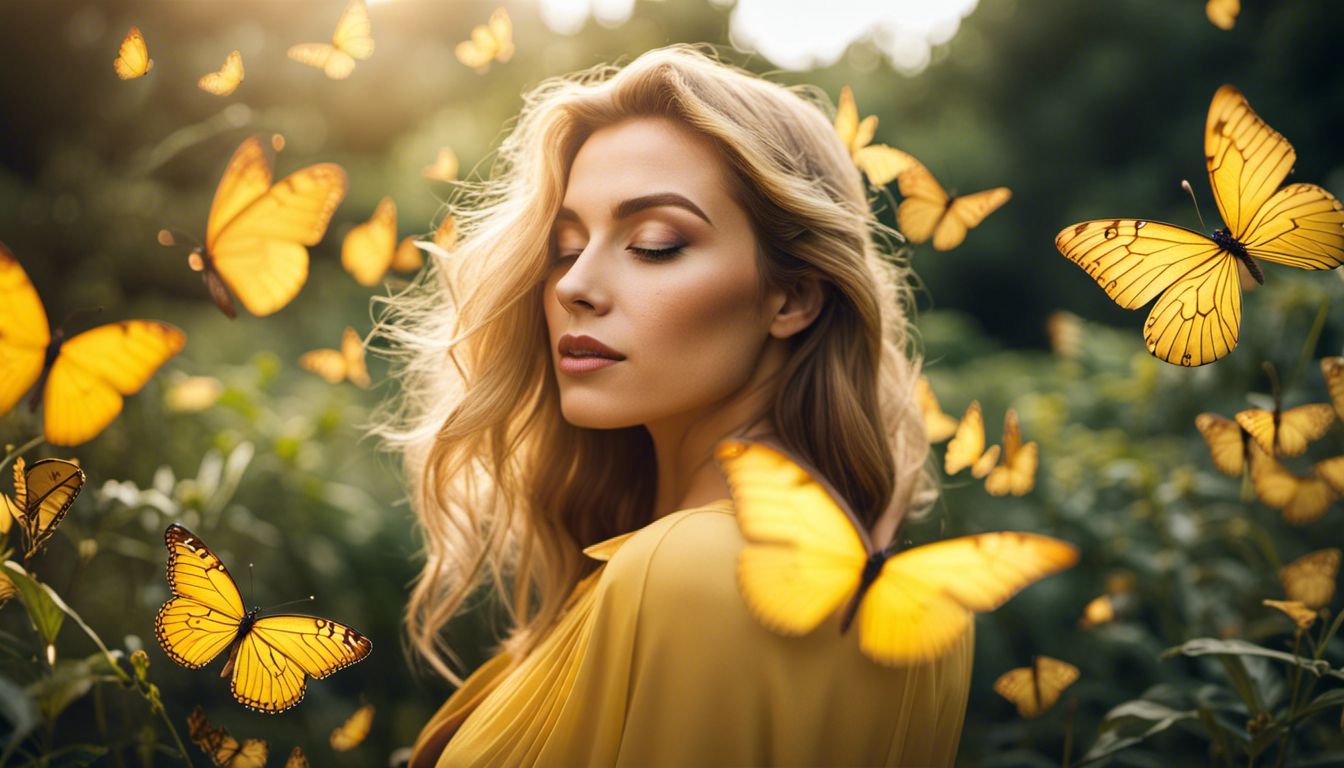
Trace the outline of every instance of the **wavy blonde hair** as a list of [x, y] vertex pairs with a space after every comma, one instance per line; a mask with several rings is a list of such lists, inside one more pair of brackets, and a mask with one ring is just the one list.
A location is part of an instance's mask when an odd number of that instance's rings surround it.
[[657, 473], [652, 440], [643, 426], [597, 431], [571, 425], [562, 417], [541, 298], [551, 259], [551, 229], [566, 188], [568, 168], [585, 138], [598, 128], [635, 116], [671, 117], [710, 139], [724, 161], [736, 199], [754, 221], [761, 295], [812, 274], [827, 287], [824, 307], [809, 327], [789, 338], [791, 357], [782, 372], [767, 415], [781, 445], [818, 469], [870, 529], [882, 520], [889, 533], [914, 504], [924, 508], [937, 492], [925, 465], [929, 447], [912, 391], [919, 366], [907, 324], [911, 307], [908, 268], [877, 245], [891, 233], [871, 212], [864, 181], [832, 126], [833, 108], [824, 93], [807, 86], [785, 87], [718, 60], [712, 49], [676, 44], [647, 52], [624, 67], [608, 65], [545, 81], [528, 93], [516, 124], [501, 145], [489, 180], [461, 184], [449, 204], [462, 236], [453, 253], [436, 256], [415, 286], [389, 299], [378, 323], [402, 390], [382, 416], [384, 444], [403, 453], [410, 496], [423, 535], [426, 562], [413, 587], [404, 619], [411, 647], [444, 678], [461, 685], [448, 661], [458, 662], [442, 631], [481, 585], [502, 598], [512, 625], [499, 647], [519, 660], [557, 620], [575, 583], [599, 565], [581, 554], [583, 546], [651, 523]]

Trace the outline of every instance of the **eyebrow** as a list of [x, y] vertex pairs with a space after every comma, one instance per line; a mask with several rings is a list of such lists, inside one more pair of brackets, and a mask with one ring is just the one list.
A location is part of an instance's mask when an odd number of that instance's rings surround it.
[[[664, 206], [680, 207], [697, 216], [713, 227], [713, 223], [705, 213], [690, 200], [679, 194], [671, 192], [663, 192], [638, 197], [625, 200], [613, 207], [612, 212], [615, 219], [623, 219], [645, 209]], [[557, 220], [579, 221], [579, 216], [574, 210], [562, 206], [557, 213]]]

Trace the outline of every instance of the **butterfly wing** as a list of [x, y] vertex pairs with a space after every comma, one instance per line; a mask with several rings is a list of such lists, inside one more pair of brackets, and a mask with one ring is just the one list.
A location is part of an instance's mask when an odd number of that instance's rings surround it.
[[1335, 356], [1323, 358], [1320, 363], [1323, 377], [1336, 414], [1344, 419], [1344, 357]]
[[364, 704], [353, 713], [347, 721], [333, 730], [330, 736], [330, 743], [333, 750], [338, 751], [348, 751], [355, 748], [364, 741], [370, 730], [374, 714], [374, 708], [372, 704]]
[[954, 418], [943, 412], [929, 381], [926, 376], [919, 376], [915, 386], [915, 397], [923, 415], [925, 423], [926, 435], [930, 443], [937, 443], [946, 440], [955, 434], [959, 422]]
[[33, 285], [18, 261], [4, 244], [0, 242], [0, 371], [5, 372], [0, 378], [0, 414], [8, 412], [39, 379], [43, 369], [46, 350], [51, 339], [44, 308]]
[[369, 388], [371, 382], [365, 359], [365, 353], [362, 341], [358, 333], [351, 327], [346, 327], [343, 333], [341, 351], [347, 378], [358, 387], [365, 389]]
[[853, 154], [855, 162], [874, 186], [884, 186], [897, 178], [903, 173], [919, 163], [914, 157], [902, 151], [884, 144], [859, 147]]
[[234, 698], [248, 708], [272, 713], [286, 710], [301, 701], [305, 692], [305, 675], [319, 679], [363, 659], [371, 652], [372, 642], [350, 627], [318, 617], [285, 614], [258, 618], [240, 642], [234, 664], [231, 686]]
[[1005, 413], [1003, 440], [1003, 462], [989, 471], [985, 489], [992, 495], [1001, 496], [1011, 492], [1015, 495], [1026, 495], [1034, 486], [1034, 478], [1038, 462], [1038, 450], [1035, 441], [1023, 445], [1021, 441], [1020, 422], [1015, 409], [1009, 408]]
[[487, 28], [494, 42], [495, 48], [494, 59], [502, 63], [509, 61], [514, 51], [512, 36], [512, 21], [505, 7], [499, 7], [493, 11], [489, 19]]
[[213, 95], [226, 96], [234, 92], [245, 76], [240, 51], [234, 50], [227, 57], [223, 66], [219, 71], [208, 73], [200, 78], [197, 86]]
[[1280, 580], [1288, 598], [1302, 603], [1310, 608], [1319, 609], [1328, 605], [1333, 596], [1341, 559], [1341, 550], [1337, 548], [1328, 548], [1311, 552], [1282, 567], [1279, 572]]
[[341, 352], [335, 349], [324, 348], [307, 352], [301, 355], [298, 362], [301, 368], [315, 373], [331, 384], [338, 384], [346, 377], [346, 362]]
[[1311, 474], [1304, 478], [1300, 478], [1295, 493], [1288, 503], [1281, 511], [1282, 518], [1291, 525], [1303, 525], [1319, 520], [1330, 506], [1339, 496], [1325, 479], [1315, 474]]
[[394, 254], [390, 269], [400, 272], [417, 272], [424, 266], [424, 258], [422, 252], [415, 244], [415, 236], [408, 236], [399, 243]]
[[1078, 550], [1071, 544], [1041, 535], [1022, 532], [997, 532], [961, 537], [920, 546], [890, 557], [864, 599], [859, 615], [861, 648], [874, 660], [891, 666], [925, 662], [940, 657], [970, 624], [973, 612], [993, 611], [1024, 588], [1046, 576], [1076, 564]]
[[374, 50], [374, 41], [371, 35], [371, 23], [364, 0], [351, 0], [338, 22], [333, 38], [333, 46], [353, 59], [366, 60], [371, 56]]
[[736, 503], [738, 524], [747, 542], [739, 556], [737, 574], [739, 587], [751, 613], [768, 629], [790, 636], [806, 634], [832, 614], [857, 588], [869, 550], [848, 514], [806, 470], [774, 448], [763, 444], [724, 439], [716, 449], [715, 456], [726, 477]]
[[210, 661], [234, 639], [246, 612], [236, 585], [221, 561], [199, 538], [180, 525], [171, 524], [164, 533], [169, 554], [166, 577], [173, 597], [160, 608], [155, 621], [156, 635], [165, 653], [176, 662], [191, 669], [198, 669]]
[[1344, 456], [1336, 456], [1316, 463], [1313, 467], [1313, 473], [1324, 480], [1338, 494], [1344, 494]]
[[1001, 445], [991, 445], [971, 467], [971, 473], [973, 477], [978, 479], [984, 478], [994, 470], [1002, 451]]
[[1209, 448], [1212, 460], [1216, 469], [1225, 475], [1239, 477], [1244, 473], [1246, 452], [1245, 433], [1237, 422], [1212, 413], [1202, 413], [1197, 416], [1195, 424]]
[[1229, 353], [1236, 345], [1240, 326], [1241, 296], [1235, 258], [1210, 239], [1194, 231], [1164, 223], [1131, 219], [1091, 220], [1064, 229], [1055, 237], [1058, 250], [1094, 278], [1120, 307], [1133, 310], [1160, 296], [1145, 324], [1145, 337], [1150, 353], [1170, 363], [1192, 366], [1213, 362]]
[[347, 54], [338, 50], [329, 43], [302, 43], [294, 45], [287, 49], [287, 56], [293, 60], [321, 69], [332, 79], [343, 79], [351, 73], [355, 64], [354, 59]]
[[[833, 125], [837, 135], [851, 154], [868, 142], [860, 142], [858, 137], [860, 124], [856, 103], [850, 86], [843, 85], [837, 103], [836, 113]], [[875, 132], [876, 123], [871, 126]]]
[[1206, 0], [1206, 15], [1211, 23], [1223, 30], [1232, 30], [1240, 10], [1240, 0]]
[[86, 480], [85, 474], [76, 462], [58, 459], [43, 459], [32, 464], [25, 472], [26, 493], [22, 521], [27, 540], [27, 552], [29, 557], [36, 552], [54, 532], [74, 502]]
[[980, 404], [973, 400], [966, 410], [953, 437], [947, 446], [944, 458], [944, 470], [949, 475], [955, 474], [965, 468], [973, 465], [983, 454], [985, 447], [984, 425]]
[[121, 79], [125, 80], [138, 78], [148, 73], [152, 69], [153, 61], [148, 57], [147, 46], [143, 35], [137, 26], [132, 26], [120, 45], [118, 55], [114, 62], [114, 68], [117, 74]]
[[155, 372], [185, 345], [185, 334], [174, 326], [159, 321], [129, 320], [100, 326], [75, 336], [63, 343], [44, 387], [46, 441], [55, 445], [76, 445], [92, 439], [110, 424], [121, 411], [124, 397], [138, 392]]
[[234, 153], [225, 169], [215, 193], [208, 219], [206, 240], [208, 249], [213, 251], [213, 245], [223, 228], [243, 210], [271, 189], [272, 170], [259, 137], [251, 136], [244, 140]]
[[452, 215], [445, 215], [436, 228], [433, 239], [434, 243], [446, 251], [451, 251], [455, 246], [457, 242], [458, 236], [455, 219]]
[[1335, 420], [1335, 413], [1329, 404], [1308, 404], [1289, 409], [1280, 413], [1278, 426], [1275, 432], [1275, 454], [1283, 456], [1299, 456], [1305, 453], [1310, 442], [1320, 439], [1328, 432]]
[[1224, 85], [1214, 94], [1206, 120], [1205, 153], [1210, 181], [1218, 208], [1233, 237], [1242, 242], [1254, 217], [1279, 188], [1295, 163], [1295, 150], [1283, 136], [1271, 128], [1253, 111], [1240, 91], [1231, 85]]
[[897, 209], [897, 226], [909, 242], [917, 244], [925, 242], [931, 238], [947, 211], [948, 196], [945, 191], [923, 164], [916, 162], [899, 175], [899, 190], [904, 198]]
[[373, 286], [381, 279], [393, 261], [396, 248], [396, 205], [391, 196], [383, 197], [369, 220], [354, 227], [346, 236], [342, 244], [341, 261], [343, 268], [363, 286]]
[[936, 250], [945, 251], [954, 248], [963, 242], [969, 230], [979, 225], [987, 216], [1007, 202], [1011, 197], [1011, 191], [1006, 187], [1000, 187], [968, 195], [956, 197], [936, 227], [933, 236], [933, 246]]
[[448, 147], [440, 147], [437, 153], [435, 162], [422, 168], [422, 176], [432, 180], [450, 182], [456, 179], [458, 170], [458, 160], [453, 150]]
[[248, 310], [259, 317], [272, 314], [290, 302], [306, 281], [308, 270], [308, 253], [305, 247], [321, 241], [331, 216], [346, 193], [347, 178], [343, 169], [334, 163], [320, 163], [298, 170], [272, 186], [221, 227], [214, 239], [206, 242], [219, 275]]
[[300, 746], [295, 746], [291, 752], [285, 764], [284, 768], [309, 768], [310, 764]]
[[1250, 255], [1273, 262], [1307, 270], [1333, 269], [1344, 263], [1344, 206], [1329, 192], [1314, 184], [1297, 183], [1284, 187], [1267, 200], [1254, 214], [1245, 232], [1239, 239]]

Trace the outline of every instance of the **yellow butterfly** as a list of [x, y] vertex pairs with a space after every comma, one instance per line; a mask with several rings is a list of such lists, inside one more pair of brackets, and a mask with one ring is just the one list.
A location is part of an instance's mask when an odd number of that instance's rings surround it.
[[1065, 360], [1077, 358], [1081, 352], [1083, 341], [1083, 330], [1081, 318], [1071, 312], [1056, 310], [1048, 316], [1046, 329], [1052, 352]]
[[25, 559], [32, 557], [53, 533], [75, 501], [85, 482], [85, 475], [76, 460], [42, 459], [27, 468], [22, 456], [14, 460], [13, 473], [15, 497], [0, 493], [0, 532], [8, 533], [12, 522], [17, 522], [25, 538]]
[[155, 633], [163, 650], [174, 661], [192, 670], [206, 665], [227, 646], [231, 646], [229, 657], [220, 674], [225, 678], [232, 671], [231, 688], [234, 698], [250, 710], [273, 713], [291, 708], [304, 698], [306, 677], [323, 678], [366, 657], [372, 650], [372, 641], [353, 629], [328, 619], [294, 614], [259, 616], [259, 609], [245, 610], [239, 590], [222, 562], [200, 539], [179, 524], [169, 525], [164, 534], [169, 554], [167, 573], [172, 597], [157, 611]]
[[348, 78], [355, 66], [355, 60], [367, 60], [374, 51], [374, 41], [371, 35], [371, 23], [364, 0], [351, 0], [339, 20], [331, 43], [307, 43], [292, 45], [287, 52], [288, 57], [296, 61], [322, 69], [329, 78], [338, 80]]
[[[1262, 450], [1258, 442], [1250, 442], [1249, 461], [1252, 484], [1257, 495], [1265, 505], [1280, 511], [1284, 520], [1288, 523], [1298, 525], [1310, 523], [1320, 519], [1339, 495], [1325, 474], [1332, 466], [1319, 461], [1308, 476], [1300, 477], [1291, 472]], [[1344, 487], [1344, 477], [1334, 479]]]
[[860, 650], [879, 665], [898, 666], [928, 662], [944, 655], [972, 624], [974, 613], [994, 610], [1018, 592], [1043, 577], [1076, 564], [1078, 552], [1071, 544], [1029, 532], [995, 532], [946, 540], [893, 553], [890, 549], [876, 550], [868, 534], [847, 505], [818, 474], [766, 443], [726, 439], [717, 444], [714, 456], [727, 479], [737, 510], [737, 520], [746, 542], [737, 564], [738, 584], [751, 614], [768, 629], [787, 636], [805, 635], [843, 607], [842, 634], [857, 617]]
[[[424, 258], [421, 249], [415, 245], [416, 241], [416, 236], [410, 236], [403, 239], [399, 244], [391, 264], [392, 269], [401, 272], [415, 272], [423, 268]], [[444, 251], [451, 251], [457, 243], [458, 235], [454, 217], [450, 215], [445, 215], [436, 228], [432, 242]]]
[[[964, 413], [953, 436], [946, 449], [944, 457], [944, 470], [949, 475], [953, 475], [966, 468], [977, 464], [985, 454], [985, 439], [983, 418], [980, 403], [976, 400], [971, 402]], [[997, 459], [997, 449], [995, 452], [994, 459]], [[987, 467], [983, 472], [988, 473]]]
[[963, 242], [969, 230], [977, 226], [988, 216], [1011, 198], [1011, 191], [1006, 187], [999, 187], [963, 196], [949, 195], [924, 166], [916, 160], [899, 174], [899, 190], [904, 198], [896, 211], [898, 228], [911, 243], [919, 244], [932, 239], [934, 249], [941, 251], [951, 250]]
[[1198, 415], [1195, 424], [1209, 448], [1212, 460], [1216, 469], [1225, 475], [1239, 477], [1243, 474], [1246, 464], [1248, 435], [1239, 423], [1216, 414], [1206, 412]]
[[1038, 448], [1035, 440], [1022, 445], [1018, 417], [1014, 409], [1010, 408], [1005, 412], [1002, 446], [1003, 460], [989, 472], [986, 481], [986, 490], [992, 495], [1000, 496], [1010, 493], [1019, 497], [1030, 492], [1034, 486], [1034, 479], [1038, 463]]
[[306, 370], [316, 373], [329, 383], [336, 384], [348, 379], [352, 383], [361, 388], [367, 389], [371, 383], [365, 360], [365, 353], [360, 336], [353, 328], [347, 326], [344, 331], [340, 350], [326, 348], [306, 352], [299, 358], [299, 365]]
[[1013, 669], [1000, 676], [994, 683], [994, 690], [1017, 707], [1019, 714], [1024, 718], [1035, 718], [1047, 711], [1055, 704], [1064, 689], [1071, 685], [1079, 676], [1078, 668], [1066, 662], [1045, 656], [1035, 656], [1032, 666]]
[[233, 155], [221, 178], [209, 213], [205, 245], [194, 250], [189, 258], [190, 267], [201, 274], [216, 305], [230, 318], [237, 316], [232, 299], [236, 297], [251, 314], [269, 316], [285, 306], [297, 295], [307, 279], [309, 255], [305, 246], [317, 245], [325, 233], [330, 218], [346, 193], [348, 179], [344, 170], [334, 163], [319, 163], [302, 168], [272, 185], [272, 168], [258, 136], [245, 139]]
[[1305, 452], [1310, 442], [1323, 437], [1335, 421], [1335, 414], [1329, 404], [1308, 404], [1282, 411], [1277, 404], [1273, 412], [1260, 409], [1249, 409], [1238, 412], [1235, 416], [1237, 422], [1268, 455], [1289, 457], [1300, 456]]
[[300, 746], [295, 746], [291, 752], [285, 764], [284, 768], [309, 768], [309, 763]]
[[436, 158], [434, 162], [422, 168], [422, 176], [428, 179], [446, 182], [450, 182], [456, 179], [458, 171], [458, 158], [450, 147], [442, 147], [438, 149]]
[[1279, 575], [1281, 583], [1288, 598], [1301, 603], [1312, 610], [1326, 607], [1333, 597], [1338, 573], [1341, 561], [1341, 550], [1337, 548], [1328, 548], [1311, 552], [1280, 568]]
[[1309, 609], [1299, 601], [1283, 601], [1264, 599], [1261, 604], [1277, 609], [1288, 616], [1294, 623], [1299, 636], [1311, 626], [1317, 617], [1317, 611]]
[[1295, 161], [1295, 150], [1282, 136], [1264, 123], [1251, 109], [1244, 96], [1230, 84], [1215, 92], [1206, 121], [1205, 156], [1215, 199], [1227, 227], [1208, 236], [1180, 226], [1138, 219], [1111, 219], [1087, 221], [1067, 227], [1056, 236], [1056, 246], [1063, 255], [1087, 271], [1119, 306], [1134, 310], [1159, 297], [1143, 327], [1146, 343], [1151, 354], [1169, 363], [1194, 367], [1215, 361], [1230, 353], [1237, 344], [1241, 319], [1241, 293], [1237, 265], [1243, 265], [1259, 284], [1264, 282], [1259, 259], [1307, 270], [1332, 269], [1344, 262], [1344, 207], [1327, 190], [1312, 184], [1294, 184], [1279, 188]]
[[1323, 358], [1320, 363], [1322, 372], [1333, 407], [1337, 415], [1344, 420], [1344, 357], [1335, 356]]
[[269, 745], [267, 741], [259, 739], [248, 739], [241, 743], [221, 726], [215, 727], [210, 726], [201, 707], [197, 705], [187, 717], [189, 739], [208, 755], [213, 765], [231, 768], [264, 768], [268, 759]]
[[1116, 614], [1115, 605], [1110, 595], [1103, 594], [1091, 600], [1085, 607], [1079, 622], [1080, 629], [1088, 629], [1113, 621]]
[[469, 40], [458, 43], [455, 48], [455, 55], [460, 62], [480, 73], [487, 72], [493, 60], [503, 63], [510, 59], [514, 51], [511, 20], [505, 8], [501, 7], [494, 10], [486, 24], [474, 27]]
[[244, 70], [241, 56], [239, 51], [235, 50], [228, 55], [224, 64], [220, 70], [203, 75], [198, 81], [198, 85], [201, 89], [214, 95], [225, 96], [232, 94], [244, 78]]
[[132, 26], [120, 45], [118, 57], [114, 61], [114, 70], [121, 79], [126, 80], [142, 77], [153, 68], [153, 60], [149, 58], [145, 39], [138, 27]]
[[186, 344], [183, 332], [170, 324], [148, 320], [128, 320], [102, 325], [67, 338], [62, 327], [52, 333], [43, 306], [32, 283], [12, 253], [0, 243], [0, 415], [9, 412], [30, 389], [34, 390], [29, 406], [30, 412], [45, 402], [44, 429], [46, 440], [53, 445], [70, 446], [89, 441], [106, 428], [122, 411], [124, 397], [137, 393], [154, 373]]
[[938, 443], [948, 439], [957, 431], [958, 421], [941, 409], [935, 394], [927, 377], [921, 375], [918, 379], [915, 386], [915, 396], [924, 418], [927, 437], [930, 443]]
[[360, 707], [340, 726], [333, 730], [330, 736], [330, 743], [333, 750], [338, 751], [348, 751], [355, 748], [364, 741], [370, 731], [374, 714], [374, 708], [372, 704], [365, 704]]
[[344, 269], [353, 276], [358, 283], [365, 286], [373, 286], [381, 279], [393, 262], [397, 248], [396, 229], [396, 204], [390, 196], [384, 196], [369, 220], [353, 228], [346, 236], [342, 244], [341, 262]]
[[1234, 26], [1237, 17], [1240, 11], [1240, 0], [1206, 0], [1206, 15], [1210, 22], [1222, 30], [1231, 30]]
[[871, 115], [860, 121], [852, 91], [848, 85], [841, 88], [834, 125], [835, 130], [856, 164], [874, 186], [884, 186], [898, 177], [900, 173], [917, 163], [911, 155], [883, 144], [871, 144], [878, 122], [877, 116]]

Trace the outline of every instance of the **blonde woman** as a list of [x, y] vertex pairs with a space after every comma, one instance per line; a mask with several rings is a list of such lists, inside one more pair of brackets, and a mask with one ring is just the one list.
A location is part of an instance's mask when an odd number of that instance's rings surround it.
[[[392, 301], [384, 332], [402, 356], [400, 409], [389, 439], [403, 451], [427, 559], [410, 598], [405, 627], [415, 652], [459, 689], [420, 732], [411, 767], [487, 765], [950, 765], [955, 756], [968, 694], [973, 642], [969, 634], [940, 662], [909, 668], [880, 667], [859, 652], [856, 631], [840, 636], [838, 615], [806, 637], [786, 638], [764, 629], [748, 612], [734, 580], [736, 557], [743, 545], [728, 484], [711, 457], [716, 443], [729, 435], [773, 442], [817, 469], [854, 509], [879, 545], [890, 541], [902, 517], [933, 491], [924, 469], [928, 446], [912, 394], [918, 363], [907, 351], [907, 273], [879, 250], [864, 183], [813, 90], [775, 85], [685, 45], [648, 52], [622, 68], [606, 67], [545, 82], [530, 94], [492, 177], [457, 202], [454, 212], [465, 235], [450, 257], [438, 259], [419, 288]], [[446, 626], [483, 584], [504, 603], [510, 623], [499, 652], [464, 681], [454, 673]]]

